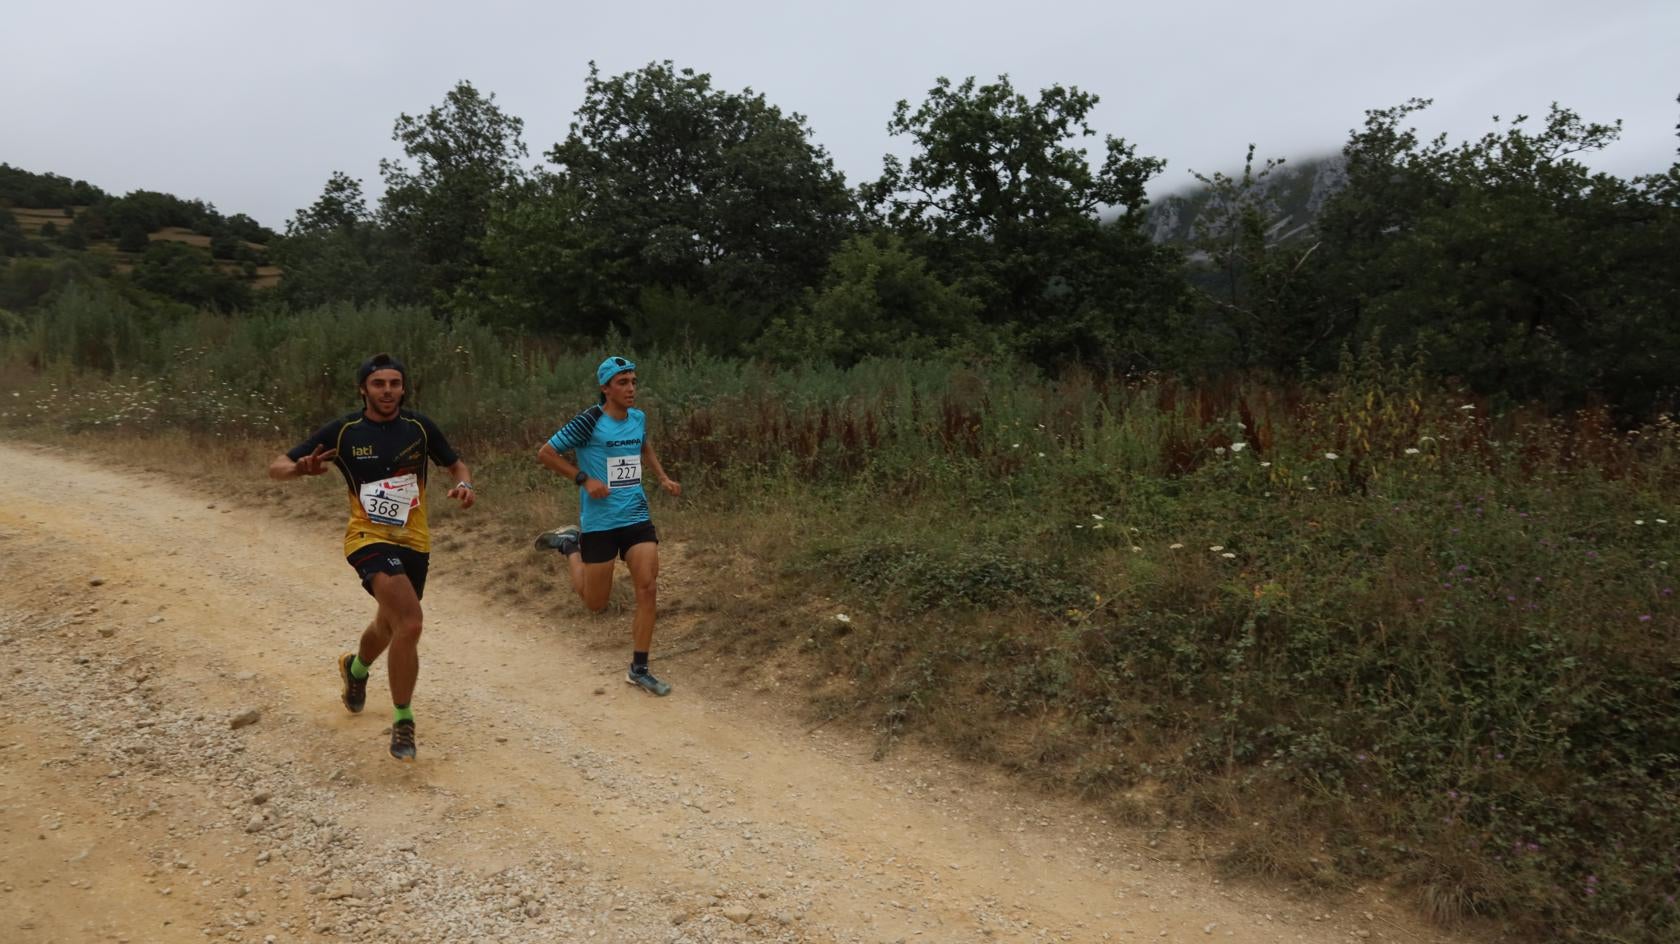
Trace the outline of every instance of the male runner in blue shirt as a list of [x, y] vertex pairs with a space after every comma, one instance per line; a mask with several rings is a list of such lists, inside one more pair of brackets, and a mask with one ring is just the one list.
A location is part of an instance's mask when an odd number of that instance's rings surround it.
[[[538, 460], [546, 467], [580, 486], [581, 525], [545, 532], [536, 539], [538, 548], [553, 548], [567, 557], [573, 587], [590, 611], [601, 612], [609, 600], [616, 558], [626, 561], [635, 587], [636, 607], [633, 623], [633, 657], [626, 681], [657, 696], [669, 694], [671, 686], [652, 675], [647, 664], [655, 623], [658, 540], [642, 485], [644, 468], [671, 496], [681, 495], [681, 485], [665, 474], [647, 433], [645, 413], [634, 407], [637, 388], [636, 364], [616, 355], [600, 363], [596, 376], [601, 392], [600, 403], [581, 412], [539, 447]], [[575, 452], [576, 464], [564, 456]]]

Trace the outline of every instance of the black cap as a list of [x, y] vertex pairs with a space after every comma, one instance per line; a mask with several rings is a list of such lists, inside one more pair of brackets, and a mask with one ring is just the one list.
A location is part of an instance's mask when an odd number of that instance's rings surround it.
[[362, 386], [370, 375], [377, 370], [394, 369], [406, 379], [406, 369], [400, 361], [386, 353], [379, 353], [372, 356], [362, 363], [357, 372], [357, 387]]

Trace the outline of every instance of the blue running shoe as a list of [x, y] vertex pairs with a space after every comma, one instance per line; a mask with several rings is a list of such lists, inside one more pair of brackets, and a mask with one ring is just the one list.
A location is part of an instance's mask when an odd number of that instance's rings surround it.
[[539, 549], [553, 549], [567, 556], [578, 551], [581, 532], [579, 527], [575, 525], [570, 525], [563, 528], [543, 532], [535, 539], [535, 547]]
[[656, 696], [664, 696], [669, 694], [672, 689], [670, 685], [658, 679], [645, 669], [638, 671], [634, 667], [627, 673], [626, 682]]

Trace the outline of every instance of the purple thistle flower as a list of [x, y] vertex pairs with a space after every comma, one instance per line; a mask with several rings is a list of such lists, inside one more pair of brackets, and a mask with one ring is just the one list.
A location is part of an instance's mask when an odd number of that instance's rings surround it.
[[1650, 614], [1643, 614], [1638, 617], [1640, 622], [1649, 622], [1652, 618]]

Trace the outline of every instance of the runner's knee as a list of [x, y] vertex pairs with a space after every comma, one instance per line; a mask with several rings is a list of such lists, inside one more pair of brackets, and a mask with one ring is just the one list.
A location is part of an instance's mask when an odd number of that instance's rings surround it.
[[401, 640], [406, 642], [410, 641], [417, 642], [422, 632], [423, 626], [423, 616], [418, 612], [411, 615], [405, 615], [393, 618], [390, 622], [392, 630], [393, 641]]

